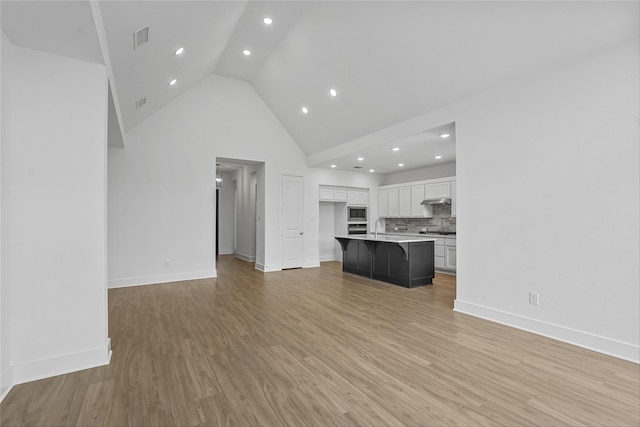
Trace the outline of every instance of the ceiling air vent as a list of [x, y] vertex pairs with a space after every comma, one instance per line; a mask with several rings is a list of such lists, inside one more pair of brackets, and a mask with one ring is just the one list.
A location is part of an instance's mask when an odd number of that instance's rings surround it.
[[353, 168], [357, 169], [361, 169], [363, 167], [359, 166], [353, 166]]
[[142, 107], [146, 104], [146, 97], [145, 97], [138, 99], [136, 102], [136, 109], [138, 109]]
[[134, 40], [134, 50], [139, 46], [143, 44], [148, 42], [149, 27], [147, 26], [146, 26], [134, 32], [133, 36]]

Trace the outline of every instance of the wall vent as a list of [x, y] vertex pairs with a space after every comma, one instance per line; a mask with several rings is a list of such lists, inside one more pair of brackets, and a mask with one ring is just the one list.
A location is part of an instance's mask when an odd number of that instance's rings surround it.
[[359, 166], [353, 166], [353, 168], [357, 169], [361, 169], [363, 167]]
[[145, 105], [146, 103], [146, 97], [142, 97], [136, 101], [136, 109], [138, 109]]
[[134, 45], [134, 50], [141, 45], [148, 42], [149, 28], [150, 27], [146, 26], [138, 30], [133, 33]]

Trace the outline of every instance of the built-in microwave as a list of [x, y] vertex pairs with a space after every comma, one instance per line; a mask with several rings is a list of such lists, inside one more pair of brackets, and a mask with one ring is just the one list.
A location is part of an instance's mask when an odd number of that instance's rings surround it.
[[367, 208], [365, 207], [349, 207], [347, 208], [348, 212], [348, 219], [347, 217], [348, 222], [366, 222], [367, 220]]

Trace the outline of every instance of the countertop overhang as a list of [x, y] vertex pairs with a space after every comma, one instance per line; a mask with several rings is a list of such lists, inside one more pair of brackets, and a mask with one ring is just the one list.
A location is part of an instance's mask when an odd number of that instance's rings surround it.
[[373, 235], [336, 235], [335, 238], [339, 238], [356, 240], [369, 241], [383, 242], [396, 243], [410, 243], [417, 242], [434, 241], [438, 240], [434, 237], [408, 236], [387, 235], [383, 235], [380, 233], [377, 238]]

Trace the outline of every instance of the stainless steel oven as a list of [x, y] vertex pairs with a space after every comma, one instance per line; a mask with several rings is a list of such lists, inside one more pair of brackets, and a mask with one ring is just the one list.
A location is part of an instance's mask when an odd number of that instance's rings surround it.
[[367, 224], [365, 223], [349, 223], [347, 227], [349, 236], [350, 235], [366, 235], [367, 233]]

